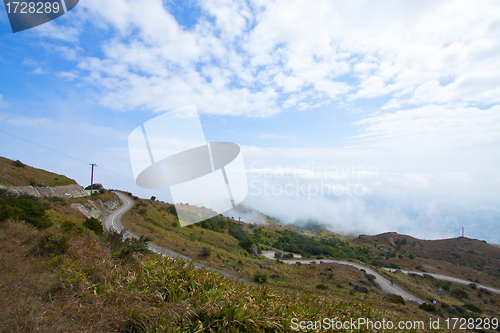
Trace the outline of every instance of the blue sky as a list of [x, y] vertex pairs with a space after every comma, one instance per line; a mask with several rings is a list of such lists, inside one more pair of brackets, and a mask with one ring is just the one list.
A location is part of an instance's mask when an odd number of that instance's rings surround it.
[[[338, 195], [249, 195], [245, 203], [285, 221], [316, 219], [343, 233], [405, 232], [418, 237], [434, 238], [458, 236], [462, 224], [471, 232], [470, 236], [500, 243], [500, 169], [500, 3], [493, 1], [394, 2], [346, 1], [168, 1], [82, 0], [74, 10], [52, 22], [12, 35], [5, 10], [0, 7], [0, 130], [99, 166], [95, 178], [107, 187], [128, 190], [144, 197], [154, 195], [169, 201], [168, 193], [143, 190], [134, 184], [127, 148], [127, 136], [135, 127], [164, 112], [195, 103], [208, 141], [230, 141], [241, 145], [252, 187], [264, 189], [266, 179], [280, 189], [292, 182], [346, 191]], [[83, 185], [89, 184], [89, 166], [0, 132], [0, 155], [69, 176]], [[312, 172], [306, 176], [278, 177], [302, 166]], [[348, 195], [348, 188], [359, 183], [364, 195]], [[311, 169], [321, 167], [345, 173], [323, 175]], [[363, 170], [373, 170], [368, 174], [357, 174]], [[273, 177], [264, 177], [265, 169]]]

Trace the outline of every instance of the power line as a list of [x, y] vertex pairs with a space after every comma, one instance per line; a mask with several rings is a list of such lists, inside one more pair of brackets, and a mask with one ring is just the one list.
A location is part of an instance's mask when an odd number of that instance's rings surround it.
[[[89, 165], [89, 163], [73, 156], [64, 153], [45, 146], [39, 144], [21, 137], [12, 134], [4, 131], [0, 129], [0, 132], [10, 136], [42, 148], [48, 150], [66, 157], [87, 165]], [[127, 176], [122, 175], [113, 171], [100, 167], [100, 169], [111, 173], [129, 180], [135, 181], [135, 180]]]
[[89, 164], [88, 163], [84, 161], [74, 157], [66, 154], [47, 147], [36, 143], [31, 141], [12, 134], [6, 132], [0, 129], [0, 132], [18, 139], [29, 143], [48, 150], [64, 156], [72, 159], [85, 164]]
[[[45, 146], [39, 144], [21, 137], [12, 134], [4, 131], [0, 129], [0, 132], [10, 136], [26, 142], [47, 150], [48, 150], [66, 157], [87, 165], [92, 165], [92, 164], [82, 160], [70, 155], [64, 153]], [[102, 167], [98, 167], [102, 170], [132, 181], [135, 183], [135, 179], [115, 172]], [[167, 194], [169, 193], [165, 191], [160, 189], [155, 190]]]

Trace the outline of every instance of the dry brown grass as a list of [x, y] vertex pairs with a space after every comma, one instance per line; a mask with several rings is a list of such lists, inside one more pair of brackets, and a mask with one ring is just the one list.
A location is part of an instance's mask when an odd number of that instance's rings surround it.
[[41, 183], [50, 187], [76, 184], [75, 181], [62, 175], [57, 174], [25, 165], [22, 167], [17, 167], [13, 165], [13, 161], [2, 157], [0, 157], [0, 185], [9, 186], [26, 186], [32, 183], [37, 185]]
[[66, 252], [53, 254], [32, 250], [40, 246], [39, 240], [47, 233], [58, 233], [54, 228], [41, 232], [24, 223], [8, 221], [0, 224], [0, 267], [3, 271], [0, 287], [0, 332], [123, 332], [125, 327], [134, 332], [176, 332], [197, 331], [224, 332], [273, 330], [288, 331], [291, 317], [307, 318], [338, 317], [344, 320], [363, 316], [375, 320], [385, 318], [397, 319], [395, 315], [370, 305], [362, 298], [359, 303], [354, 298], [350, 304], [331, 294], [317, 295], [306, 290], [288, 291], [281, 288], [262, 288], [244, 285], [223, 278], [212, 272], [197, 270], [190, 266], [154, 255], [136, 255], [128, 261], [120, 261], [113, 256], [103, 241], [92, 234], [72, 235]]
[[[374, 255], [385, 254], [389, 251], [397, 250], [396, 258], [382, 259], [382, 262], [398, 264], [404, 269], [442, 274], [462, 279], [473, 281], [477, 280], [482, 284], [500, 288], [500, 248], [478, 240], [463, 238], [457, 238], [438, 240], [421, 240], [408, 236], [395, 233], [386, 233], [373, 236], [364, 236], [350, 240], [355, 244], [360, 244], [372, 247]], [[398, 251], [395, 242], [405, 240], [408, 244], [400, 246]], [[412, 260], [409, 255], [414, 256]]]

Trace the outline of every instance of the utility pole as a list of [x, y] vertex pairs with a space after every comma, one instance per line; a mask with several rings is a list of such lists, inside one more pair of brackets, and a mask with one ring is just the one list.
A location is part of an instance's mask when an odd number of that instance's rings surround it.
[[90, 186], [91, 196], [93, 192], [93, 177], [94, 167], [98, 165], [94, 163], [92, 164], [90, 164], [92, 168], [91, 175], [91, 188]]
[[462, 238], [464, 238], [464, 227], [462, 227]]

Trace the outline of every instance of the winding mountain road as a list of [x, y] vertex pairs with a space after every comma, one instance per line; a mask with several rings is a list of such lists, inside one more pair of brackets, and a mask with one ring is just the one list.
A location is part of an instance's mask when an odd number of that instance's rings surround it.
[[392, 285], [390, 281], [375, 271], [369, 268], [357, 263], [347, 261], [327, 259], [317, 260], [305, 260], [302, 259], [298, 260], [282, 260], [289, 264], [295, 264], [296, 262], [300, 262], [303, 264], [311, 264], [312, 262], [333, 263], [352, 266], [360, 270], [363, 270], [370, 274], [374, 275], [376, 277], [376, 281], [384, 292], [401, 296], [408, 302], [413, 303], [415, 302], [419, 304], [425, 303], [426, 302], [417, 297], [409, 293], [396, 285]]
[[[105, 230], [120, 232], [126, 238], [134, 238], [138, 239], [139, 237], [133, 234], [122, 226], [121, 219], [124, 213], [131, 209], [134, 203], [127, 195], [117, 191], [113, 191], [119, 198], [122, 202], [122, 206], [108, 216], [106, 218], [103, 222]], [[162, 247], [149, 243], [148, 244], [148, 249], [155, 253], [173, 258], [183, 259], [189, 262], [193, 262], [192, 258], [186, 256]], [[249, 285], [256, 285], [255, 283], [221, 270], [199, 263], [193, 263], [194, 266], [200, 269], [203, 268], [210, 270], [230, 279]]]
[[[448, 276], [440, 274], [421, 272], [416, 271], [398, 270], [403, 273], [408, 274], [413, 274], [421, 276], [426, 275], [430, 275], [439, 280], [443, 280], [452, 282], [465, 285], [474, 284], [476, 284], [477, 288], [481, 288], [497, 294], [500, 294], [500, 290], [492, 287], [481, 285], [475, 282], [465, 280]], [[389, 271], [395, 271], [395, 269], [387, 268], [382, 268]]]

